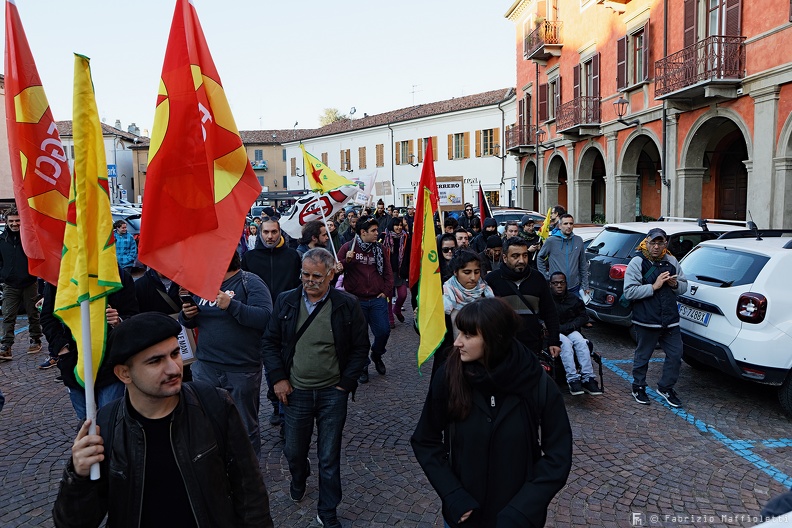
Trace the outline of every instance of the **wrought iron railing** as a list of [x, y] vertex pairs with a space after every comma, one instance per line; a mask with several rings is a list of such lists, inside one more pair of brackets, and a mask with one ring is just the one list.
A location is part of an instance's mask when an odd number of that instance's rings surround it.
[[556, 127], [558, 131], [569, 129], [576, 125], [593, 124], [600, 124], [600, 97], [585, 96], [574, 99], [561, 105], [556, 112]]
[[662, 96], [706, 80], [742, 79], [744, 74], [746, 55], [744, 42], [746, 37], [738, 36], [711, 36], [655, 62], [655, 93], [656, 97]]
[[542, 46], [549, 44], [557, 45], [562, 43], [562, 22], [556, 20], [550, 21], [546, 20], [539, 23], [535, 30], [525, 37], [524, 42], [524, 57], [529, 58]]
[[506, 130], [506, 148], [507, 150], [519, 147], [525, 145], [529, 146], [535, 144], [535, 126], [518, 125]]

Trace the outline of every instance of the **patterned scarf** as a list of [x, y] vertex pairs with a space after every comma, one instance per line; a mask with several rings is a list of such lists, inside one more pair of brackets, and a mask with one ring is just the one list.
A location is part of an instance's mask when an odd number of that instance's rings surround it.
[[385, 250], [390, 254], [393, 252], [395, 246], [398, 245], [398, 267], [400, 268], [402, 264], [407, 243], [407, 236], [403, 232], [399, 234], [391, 231], [386, 231], [384, 235], [382, 244]]
[[450, 313], [454, 310], [458, 310], [476, 300], [483, 297], [494, 297], [493, 291], [487, 283], [481, 278], [473, 289], [466, 289], [460, 284], [455, 275], [452, 275], [443, 285], [443, 297], [445, 313]]
[[646, 259], [652, 262], [657, 262], [661, 261], [666, 254], [671, 254], [667, 248], [668, 247], [664, 248], [662, 252], [659, 257], [655, 258], [650, 254], [647, 243], [646, 238], [639, 244], [638, 248]]
[[361, 252], [365, 254], [373, 252], [375, 259], [377, 270], [380, 275], [383, 275], [384, 271], [384, 262], [382, 245], [377, 242], [373, 242], [369, 243], [363, 242], [359, 235], [355, 236], [357, 246]]

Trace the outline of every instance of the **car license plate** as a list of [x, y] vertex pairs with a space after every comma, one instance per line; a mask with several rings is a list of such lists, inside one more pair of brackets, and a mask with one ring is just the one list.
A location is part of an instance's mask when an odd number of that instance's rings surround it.
[[678, 302], [678, 309], [680, 317], [693, 322], [707, 327], [712, 314], [703, 310], [699, 310]]

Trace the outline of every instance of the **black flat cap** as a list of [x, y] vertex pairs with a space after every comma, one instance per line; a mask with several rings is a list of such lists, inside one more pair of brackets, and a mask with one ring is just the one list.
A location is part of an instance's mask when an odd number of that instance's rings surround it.
[[182, 329], [178, 321], [164, 314], [156, 312], [145, 312], [123, 321], [113, 329], [109, 336], [107, 348], [108, 358], [111, 366], [125, 363], [128, 359], [147, 348], [159, 343], [171, 337], [178, 336]]
[[486, 243], [486, 247], [489, 249], [502, 247], [503, 242], [500, 236], [496, 235], [492, 235], [487, 238]]

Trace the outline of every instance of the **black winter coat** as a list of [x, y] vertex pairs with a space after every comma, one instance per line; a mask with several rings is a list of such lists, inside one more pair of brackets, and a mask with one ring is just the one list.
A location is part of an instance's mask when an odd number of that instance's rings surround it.
[[[169, 315], [177, 313], [181, 310], [182, 303], [179, 297], [179, 285], [174, 282], [171, 283], [170, 288], [166, 291], [163, 284], [156, 271], [150, 269], [134, 283], [136, 296], [141, 313], [150, 312], [157, 312]], [[174, 309], [163, 297], [162, 294], [167, 295], [178, 309]]]
[[555, 303], [558, 314], [559, 322], [559, 333], [567, 335], [582, 328], [589, 320], [585, 307], [585, 305], [579, 296], [566, 292], [561, 296], [553, 295], [553, 299]]
[[[356, 297], [331, 287], [328, 297], [332, 304], [331, 325], [341, 376], [339, 386], [350, 392], [354, 392], [357, 387], [357, 381], [366, 363], [370, 346], [366, 321]], [[262, 339], [262, 356], [265, 368], [272, 385], [282, 380], [288, 380], [293, 363], [294, 347], [290, 346], [297, 331], [297, 320], [299, 313], [299, 303], [303, 302], [303, 291], [300, 287], [280, 294], [277, 299]]]
[[20, 232], [13, 232], [7, 228], [0, 236], [0, 282], [10, 287], [20, 289], [27, 287], [36, 282], [36, 277], [29, 273], [28, 260], [23, 248], [21, 240]]
[[241, 269], [256, 274], [265, 282], [271, 294], [273, 304], [280, 293], [290, 290], [301, 285], [299, 275], [301, 267], [301, 258], [297, 251], [287, 246], [286, 242], [279, 247], [270, 249], [265, 247], [259, 235], [256, 241], [255, 249], [251, 250], [244, 254], [241, 261]]
[[[228, 393], [205, 384], [197, 385], [183, 384], [180, 400], [172, 414], [171, 423], [172, 448], [199, 528], [273, 527], [267, 492], [244, 425]], [[98, 526], [106, 514], [108, 527], [139, 527], [142, 506], [145, 462], [145, 437], [142, 427], [129, 413], [127, 396], [121, 405], [108, 404], [99, 410], [97, 419], [105, 444], [105, 460], [101, 463], [100, 480], [94, 481], [75, 475], [71, 458], [65, 470], [53, 512], [55, 527], [64, 528]], [[223, 400], [213, 405], [206, 403], [212, 396]], [[194, 393], [201, 390], [201, 399]], [[112, 445], [109, 439], [112, 427]]]
[[[547, 508], [555, 495], [565, 484], [571, 468], [572, 456], [572, 433], [562, 397], [556, 385], [548, 378], [541, 384], [540, 379], [546, 374], [533, 354], [516, 341], [507, 359], [490, 371], [491, 377], [467, 378], [471, 383], [473, 402], [469, 416], [462, 421], [452, 422], [447, 413], [447, 363], [438, 370], [432, 381], [420, 419], [410, 442], [417, 459], [440, 498], [444, 520], [453, 528], [519, 528], [544, 526]], [[465, 523], [457, 524], [462, 515], [472, 509], [473, 513]], [[539, 386], [546, 388], [543, 396], [539, 394]], [[468, 375], [471, 363], [464, 366]]]

